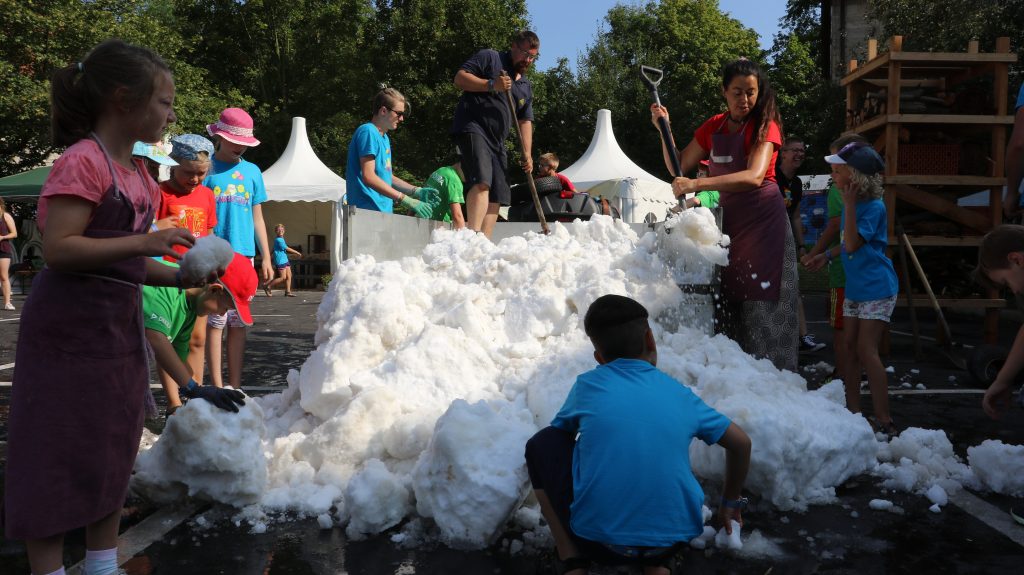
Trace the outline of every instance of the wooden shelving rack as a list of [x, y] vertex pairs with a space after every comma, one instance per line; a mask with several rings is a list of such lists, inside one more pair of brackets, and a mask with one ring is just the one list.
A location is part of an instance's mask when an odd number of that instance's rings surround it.
[[[865, 135], [885, 158], [886, 168], [884, 175], [890, 246], [899, 246], [895, 231], [897, 200], [939, 216], [958, 225], [961, 233], [953, 235], [908, 235], [914, 246], [932, 246], [969, 247], [978, 245], [983, 234], [1002, 222], [1002, 190], [1005, 184], [1004, 168], [1007, 131], [1014, 119], [1008, 112], [1008, 67], [1018, 59], [1010, 50], [1009, 38], [998, 37], [994, 53], [979, 53], [978, 41], [971, 41], [965, 53], [903, 52], [901, 35], [889, 39], [887, 52], [879, 54], [877, 40], [868, 41], [868, 60], [861, 65], [855, 60], [850, 60], [848, 73], [841, 81], [847, 92], [847, 131]], [[910, 148], [914, 134], [939, 131], [950, 136], [989, 139], [985, 168], [968, 173], [929, 173], [930, 168], [911, 173], [900, 173], [901, 145]], [[1006, 302], [991, 291], [985, 298], [940, 299], [940, 305], [951, 309], [985, 308], [985, 339], [994, 344], [997, 335], [998, 311]], [[949, 95], [959, 87], [979, 80], [992, 83], [991, 100], [975, 106], [967, 113], [952, 113], [953, 98]], [[923, 107], [920, 103], [906, 104], [914, 90], [945, 94], [945, 106], [942, 97], [927, 97], [941, 113], [911, 113], [900, 108]], [[989, 209], [984, 212], [959, 206], [954, 198], [989, 189]], [[923, 294], [915, 299], [915, 307], [931, 305]]]

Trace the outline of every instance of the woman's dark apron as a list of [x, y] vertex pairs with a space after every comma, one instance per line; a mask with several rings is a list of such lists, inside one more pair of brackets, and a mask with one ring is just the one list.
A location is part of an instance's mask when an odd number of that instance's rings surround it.
[[[13, 247], [10, 239], [0, 240], [0, 253], [6, 254], [13, 257]], [[0, 210], [0, 236], [4, 236], [10, 233], [11, 231], [7, 224], [6, 219], [2, 210]]]
[[[726, 335], [738, 342], [745, 351], [755, 357], [770, 359], [777, 368], [797, 371], [797, 314], [796, 310], [797, 284], [796, 257], [791, 227], [777, 183], [765, 180], [760, 187], [744, 192], [721, 192], [720, 203], [723, 210], [723, 231], [730, 236], [729, 265], [722, 270], [721, 282], [725, 315], [723, 324]], [[712, 136], [712, 148], [709, 163], [709, 175], [713, 177], [746, 170], [749, 165], [745, 145], [745, 125], [733, 134], [724, 130], [727, 119]]]
[[[22, 313], [11, 402], [5, 500], [6, 537], [18, 539], [35, 539], [57, 534], [100, 520], [123, 506], [141, 435], [148, 384], [147, 352], [142, 321], [140, 285], [146, 276], [144, 257], [134, 257], [100, 269], [75, 274], [44, 268], [35, 279]], [[93, 238], [113, 238], [144, 232], [154, 213], [150, 200], [137, 209], [118, 186], [118, 175], [102, 143], [94, 136], [106, 156], [113, 183], [97, 206], [83, 235]], [[140, 163], [136, 170], [144, 182], [147, 176]]]

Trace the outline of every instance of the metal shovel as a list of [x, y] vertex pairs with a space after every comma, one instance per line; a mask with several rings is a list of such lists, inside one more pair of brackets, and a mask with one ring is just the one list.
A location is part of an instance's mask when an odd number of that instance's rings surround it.
[[[664, 144], [668, 150], [672, 165], [673, 171], [673, 177], [681, 177], [683, 173], [676, 153], [676, 149], [669, 125], [668, 120], [662, 116], [658, 122], [661, 135]], [[641, 78], [651, 93], [654, 103], [661, 107], [660, 99], [657, 88], [663, 78], [664, 74], [662, 70], [644, 65], [640, 65]], [[680, 204], [685, 204], [684, 199], [680, 197]]]

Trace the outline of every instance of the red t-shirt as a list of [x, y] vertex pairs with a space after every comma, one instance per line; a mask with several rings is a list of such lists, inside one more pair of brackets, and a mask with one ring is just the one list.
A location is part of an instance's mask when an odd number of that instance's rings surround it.
[[563, 191], [576, 191], [574, 184], [565, 176], [559, 173], [554, 174], [559, 180], [561, 184]]
[[[178, 227], [188, 229], [196, 239], [208, 235], [210, 229], [216, 227], [216, 206], [213, 191], [209, 188], [200, 184], [189, 194], [179, 194], [165, 181], [160, 184], [161, 202], [156, 214], [157, 220], [173, 216], [178, 216]], [[187, 249], [182, 246], [173, 246], [178, 253], [184, 253]]]
[[[112, 184], [111, 173], [106, 156], [94, 140], [85, 138], [70, 146], [56, 161], [42, 188], [38, 205], [37, 224], [40, 231], [44, 233], [48, 214], [48, 199], [54, 196], [67, 195], [79, 197], [93, 204], [99, 204]], [[151, 222], [144, 220], [147, 210], [142, 208], [157, 204], [157, 185], [147, 173], [141, 159], [136, 159], [132, 161], [137, 169], [133, 171], [117, 163], [113, 163], [120, 190], [136, 208], [136, 216], [132, 226], [136, 230], [146, 230]]]
[[[704, 150], [710, 153], [712, 146], [712, 135], [724, 131], [723, 125], [727, 122], [727, 112], [712, 117], [701, 125], [694, 133], [694, 138]], [[765, 140], [774, 144], [772, 155], [764, 177], [764, 181], [775, 181], [775, 166], [777, 162], [778, 150], [782, 144], [782, 136], [781, 131], [777, 123], [773, 121], [769, 126]], [[744, 127], [745, 138], [744, 143], [744, 153], [749, 156], [756, 134], [757, 126], [752, 122], [748, 121]]]

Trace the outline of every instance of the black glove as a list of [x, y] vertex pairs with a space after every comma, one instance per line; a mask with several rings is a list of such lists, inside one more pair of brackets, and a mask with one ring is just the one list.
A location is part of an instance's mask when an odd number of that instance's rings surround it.
[[183, 388], [180, 393], [189, 399], [193, 399], [200, 398], [210, 402], [215, 406], [226, 411], [236, 412], [240, 411], [238, 407], [245, 404], [243, 392], [230, 388], [220, 388], [213, 386], [200, 386], [192, 379], [187, 387]]

